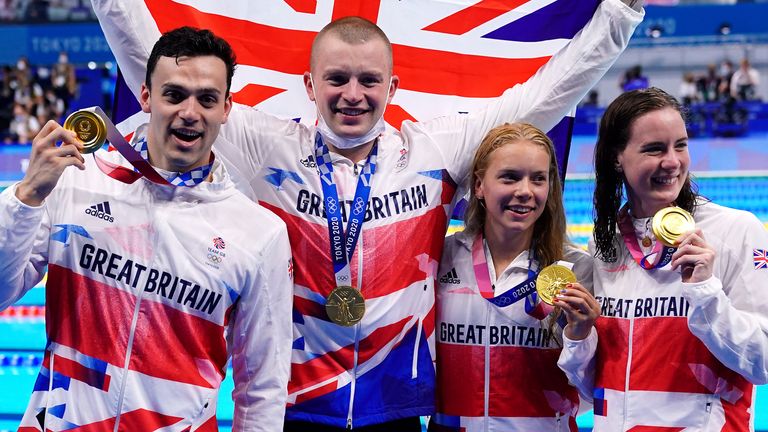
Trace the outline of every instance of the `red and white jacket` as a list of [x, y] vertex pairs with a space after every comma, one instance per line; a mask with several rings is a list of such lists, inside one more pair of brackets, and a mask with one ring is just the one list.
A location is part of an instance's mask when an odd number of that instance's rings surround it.
[[[0, 202], [0, 308], [7, 307], [40, 281], [47, 268], [45, 357], [19, 431], [111, 430], [118, 431], [216, 431], [217, 394], [231, 358], [234, 375], [234, 430], [275, 432], [282, 429], [289, 371], [291, 336], [291, 255], [284, 223], [236, 190], [222, 164], [216, 160], [212, 171], [213, 181], [190, 187], [159, 186], [143, 178], [129, 185], [106, 176], [87, 155], [85, 172], [68, 167], [41, 207], [28, 207], [15, 198], [15, 185], [2, 192]], [[121, 156], [115, 152], [100, 156], [120, 164]]]
[[[603, 307], [597, 325], [600, 340], [596, 345], [589, 342], [571, 345], [573, 354], [596, 353], [596, 372], [594, 393], [595, 431], [636, 431], [667, 430], [690, 431], [753, 431], [754, 384], [768, 383], [768, 273], [768, 232], [753, 214], [705, 202], [696, 208], [694, 215], [696, 227], [702, 229], [705, 240], [716, 252], [713, 275], [709, 280], [698, 283], [682, 283], [679, 271], [673, 271], [669, 264], [660, 269], [645, 271], [635, 262], [617, 233], [618, 261], [609, 264], [595, 258], [594, 288], [596, 297]], [[638, 239], [645, 235], [646, 219], [635, 219], [634, 224]]]
[[[437, 295], [437, 413], [432, 419], [431, 430], [446, 432], [534, 431], [577, 431], [575, 417], [579, 407], [578, 389], [569, 383], [567, 377], [558, 367], [562, 329], [556, 324], [550, 327], [551, 315], [542, 320], [527, 313], [524, 299], [504, 307], [493, 304], [480, 293], [473, 266], [472, 249], [474, 238], [461, 233], [447, 237], [439, 272]], [[534, 259], [530, 264], [527, 250], [513, 260], [500, 276], [495, 277], [495, 293], [501, 293], [525, 281], [528, 277], [529, 263], [535, 272], [539, 265]], [[587, 289], [591, 289], [592, 259], [586, 252], [569, 246], [563, 260], [572, 263], [578, 279]], [[492, 281], [494, 279], [492, 259], [486, 246], [485, 251]]]
[[[237, 186], [286, 221], [296, 267], [294, 291], [294, 339], [287, 419], [327, 424], [339, 427], [361, 427], [413, 416], [430, 415], [434, 410], [434, 279], [457, 186], [466, 181], [472, 153], [490, 129], [505, 122], [526, 121], [548, 131], [569, 112], [612, 64], [624, 47], [643, 15], [617, 0], [604, 0], [583, 30], [527, 82], [507, 90], [485, 109], [471, 114], [444, 117], [424, 122], [404, 122], [398, 131], [390, 127], [379, 137], [378, 162], [364, 224], [351, 263], [353, 282], [366, 299], [366, 312], [360, 324], [347, 328], [332, 323], [325, 313], [325, 299], [335, 285], [320, 181], [314, 159], [315, 127], [280, 119], [246, 106], [234, 106], [214, 148], [231, 169]], [[159, 34], [141, 0], [96, 0], [92, 4], [129, 85], [137, 93], [144, 78], [147, 58]], [[338, 189], [345, 225], [362, 165], [331, 152], [334, 179]]]

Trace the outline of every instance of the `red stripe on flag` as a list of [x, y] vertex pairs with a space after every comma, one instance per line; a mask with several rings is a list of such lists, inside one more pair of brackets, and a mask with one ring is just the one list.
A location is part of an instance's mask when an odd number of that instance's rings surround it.
[[[484, 391], [484, 379], [485, 361], [484, 356], [485, 348], [481, 346], [471, 346], [442, 343], [437, 343], [436, 355], [438, 360], [437, 371], [437, 386], [440, 390], [437, 394], [437, 411], [444, 414], [454, 416], [484, 416], [484, 398], [477, 395], [482, 395]], [[529, 382], [527, 378], [524, 382]]]
[[135, 297], [110, 286], [89, 279], [68, 269], [49, 263], [46, 293], [46, 329], [49, 339], [65, 346], [76, 348], [79, 352], [114, 365], [123, 366], [127, 344], [135, 303]]
[[[552, 392], [550, 396], [569, 401], [572, 406], [577, 407], [579, 403], [578, 392], [569, 385], [566, 376], [557, 366], [560, 350], [509, 346], [497, 346], [490, 349], [490, 370], [493, 377], [490, 381], [489, 392], [489, 416], [494, 417], [554, 417], [559, 410], [552, 407], [545, 392]], [[529, 333], [537, 330], [529, 327]], [[519, 384], [525, 383], [524, 390]], [[515, 334], [510, 337], [515, 340]]]
[[[328, 353], [303, 363], [292, 363], [291, 378], [288, 387], [288, 393], [294, 393], [302, 389], [310, 387], [337, 376], [344, 371], [351, 370], [353, 366], [354, 343], [333, 352]], [[358, 343], [358, 363], [362, 363], [368, 360], [384, 346], [403, 332], [405, 325], [412, 317], [407, 317], [398, 322], [379, 328]], [[337, 388], [334, 384], [333, 388], [326, 386], [331, 392]], [[314, 397], [319, 396], [315, 393]]]
[[749, 430], [750, 420], [753, 414], [751, 412], [751, 402], [753, 398], [754, 386], [750, 386], [750, 387], [736, 405], [721, 400], [723, 407], [725, 418], [725, 423], [721, 432], [739, 432]]
[[[111, 377], [105, 373], [87, 367], [77, 362], [62, 356], [57, 356], [55, 360], [54, 367], [55, 371], [73, 379], [77, 380], [104, 391], [108, 391], [111, 380]], [[45, 367], [49, 367], [49, 357], [47, 354], [46, 358], [48, 362]]]
[[288, 404], [289, 407], [303, 402], [309, 400], [319, 397], [332, 392], [336, 390], [338, 386], [338, 381], [334, 381], [322, 386], [317, 388], [313, 390], [302, 394], [297, 396], [295, 404]]
[[199, 427], [195, 429], [195, 432], [219, 432], [218, 426], [217, 419], [215, 415], [211, 416], [204, 424]]
[[[364, 249], [363, 264], [365, 268], [362, 286], [363, 295], [368, 299], [385, 296], [417, 282], [426, 281], [427, 275], [419, 267], [418, 256], [425, 254], [439, 262], [447, 224], [447, 217], [442, 206], [438, 206], [422, 215], [387, 225], [362, 230], [362, 242]], [[266, 202], [260, 201], [261, 205], [278, 215], [287, 224], [295, 267], [295, 284], [305, 286], [326, 298], [335, 285], [331, 261], [327, 227], [306, 221]], [[357, 286], [358, 249], [356, 249], [350, 263], [353, 280], [353, 286]], [[394, 278], [391, 262], [393, 255], [401, 258]], [[451, 187], [444, 184], [444, 188]]]
[[[401, 88], [421, 92], [469, 97], [494, 97], [516, 84], [524, 82], [550, 58], [510, 59], [464, 54], [393, 44], [394, 70], [401, 78]], [[192, 7], [166, 0], [146, 0], [147, 6], [162, 33], [178, 27], [182, 23], [211, 30], [228, 41], [236, 52], [239, 63], [296, 75], [300, 75], [308, 70], [311, 44], [316, 32], [277, 28], [244, 20], [200, 12]], [[372, 1], [360, 7], [359, 13], [369, 18], [374, 9], [378, 15], [379, 1]], [[337, 4], [336, 9], [343, 11], [342, 15], [349, 15], [346, 4], [341, 5]], [[253, 34], [258, 34], [259, 38], [251, 39]]]
[[327, 321], [329, 321], [324, 305], [322, 305], [314, 301], [298, 296], [293, 296], [293, 309], [304, 316], [308, 316]]
[[522, 4], [527, 3], [527, 0], [482, 0], [474, 5], [461, 10], [423, 28], [423, 30], [458, 35], [463, 34], [497, 17], [514, 9]]
[[352, 368], [353, 364], [353, 356], [354, 346], [350, 345], [342, 348], [334, 352], [328, 353], [303, 363], [293, 363], [291, 370], [291, 378], [288, 384], [288, 390], [289, 394], [310, 387], [327, 380], [334, 378], [344, 371]]
[[[721, 364], [698, 338], [691, 334], [685, 317], [655, 317], [653, 318], [636, 318], [634, 324], [634, 332], [633, 357], [630, 375], [629, 388], [634, 390], [696, 393], [707, 394], [711, 391], [698, 380], [690, 366], [703, 365], [711, 369], [715, 376], [746, 392], [752, 387], [742, 376]], [[665, 341], [662, 343], [654, 343], [649, 341]]]
[[161, 33], [174, 29], [183, 24], [208, 29], [228, 41], [237, 54], [238, 63], [292, 74], [301, 74], [308, 70], [310, 48], [316, 32], [284, 29], [256, 23], [244, 20], [201, 12], [193, 7], [168, 0], [146, 0], [146, 4]]
[[[48, 334], [52, 340], [65, 346], [72, 347], [84, 354], [120, 367], [124, 364], [126, 347], [136, 301], [133, 295], [106, 284], [98, 282], [59, 266], [49, 265], [49, 287], [46, 291], [48, 308], [46, 317]], [[209, 361], [219, 378], [223, 378], [227, 356], [224, 335], [224, 327], [146, 298], [142, 302], [135, 332], [133, 349], [129, 369], [151, 376], [211, 388], [217, 387], [218, 383], [210, 383], [217, 377], [204, 377], [198, 369], [201, 361]]]
[[317, 0], [284, 0], [291, 8], [297, 12], [304, 13], [312, 14], [316, 13], [317, 4]]
[[404, 121], [409, 120], [414, 122], [418, 121], [415, 118], [400, 106], [395, 104], [389, 104], [386, 109], [384, 117], [385, 121], [389, 124], [392, 125], [398, 129], [400, 129], [400, 126]]
[[596, 322], [596, 327], [600, 336], [598, 339], [597, 355], [600, 360], [597, 364], [596, 369], [595, 387], [599, 387], [621, 391], [623, 391], [625, 385], [626, 367], [628, 357], [627, 353], [629, 330], [629, 324], [628, 320], [603, 317], [599, 317]]
[[255, 84], [248, 84], [239, 91], [233, 93], [233, 101], [237, 103], [249, 106], [254, 106], [278, 94], [285, 92], [287, 90], [270, 86]]
[[331, 20], [334, 21], [340, 18], [351, 16], [358, 16], [366, 19], [374, 23], [376, 23], [378, 19], [378, 15], [380, 7], [380, 0], [367, 0], [363, 1], [355, 0], [335, 0]]
[[393, 53], [395, 61], [394, 71], [400, 78], [400, 88], [427, 93], [454, 95], [466, 97], [495, 97], [500, 95], [507, 89], [517, 84], [527, 81], [550, 57], [544, 57], [525, 59], [508, 59], [439, 51], [401, 45], [393, 45]]

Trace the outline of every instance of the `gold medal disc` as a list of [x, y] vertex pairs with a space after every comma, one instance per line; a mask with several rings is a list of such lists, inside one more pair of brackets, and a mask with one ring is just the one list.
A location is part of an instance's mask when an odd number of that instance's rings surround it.
[[540, 299], [545, 303], [551, 305], [553, 304], [553, 300], [560, 290], [564, 289], [567, 284], [577, 282], [576, 276], [571, 270], [564, 266], [557, 264], [553, 264], [542, 269], [539, 273], [536, 280], [536, 289]]
[[80, 140], [83, 144], [83, 148], [82, 153], [90, 153], [94, 152], [102, 147], [106, 140], [106, 124], [102, 118], [90, 111], [81, 110], [73, 113], [68, 116], [65, 121], [63, 127], [68, 130], [75, 132]]
[[365, 300], [361, 293], [356, 289], [350, 286], [338, 286], [329, 294], [326, 300], [326, 312], [331, 321], [341, 326], [349, 327], [355, 324], [361, 320], [365, 313]]
[[686, 232], [693, 230], [695, 227], [695, 223], [691, 214], [682, 208], [676, 207], [667, 207], [658, 211], [654, 216], [652, 222], [652, 230], [656, 238], [666, 246], [671, 247], [675, 247], [679, 241], [680, 236]]

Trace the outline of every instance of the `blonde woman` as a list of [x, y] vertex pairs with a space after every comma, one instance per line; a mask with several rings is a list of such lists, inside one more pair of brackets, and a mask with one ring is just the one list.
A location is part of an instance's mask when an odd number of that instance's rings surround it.
[[[562, 191], [553, 144], [543, 132], [529, 124], [507, 124], [491, 130], [476, 152], [472, 166], [472, 182], [465, 230], [447, 238], [438, 276], [437, 309], [437, 337], [438, 408], [430, 426], [432, 431], [486, 431], [577, 430], [575, 418], [579, 403], [578, 389], [571, 385], [557, 364], [562, 344], [597, 336], [592, 328], [600, 310], [590, 292], [592, 275], [591, 257], [566, 241]], [[535, 292], [535, 278], [540, 269], [560, 261], [572, 267], [580, 283], [569, 284], [554, 300], [554, 308], [541, 302]], [[575, 370], [573, 375], [582, 377], [590, 386], [588, 370]]]

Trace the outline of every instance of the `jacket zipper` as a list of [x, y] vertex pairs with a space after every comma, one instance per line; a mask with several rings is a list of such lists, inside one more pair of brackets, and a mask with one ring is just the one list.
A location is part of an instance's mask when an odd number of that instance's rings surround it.
[[[136, 298], [136, 304], [134, 309], [126, 351], [125, 362], [124, 362], [122, 382], [118, 396], [118, 402], [114, 428], [113, 431], [118, 432], [119, 428], [127, 381], [127, 376], [131, 354], [135, 336], [135, 332], [139, 316], [140, 308], [143, 297], [144, 290], [139, 288]], [[157, 244], [159, 234], [155, 230], [154, 239], [154, 244]]]
[[630, 321], [628, 351], [628, 356], [625, 374], [625, 382], [623, 399], [623, 421], [621, 430], [625, 430], [627, 422], [628, 416], [627, 412], [629, 403], [629, 385], [631, 366], [633, 355], [634, 320], [634, 317], [630, 317]]
[[126, 386], [127, 384], [127, 374], [135, 335], [135, 331], [139, 315], [141, 302], [143, 297], [144, 289], [139, 289], [133, 315], [126, 352], [125, 360], [123, 370], [123, 376], [119, 394], [118, 395], [118, 402], [114, 429], [114, 432], [117, 432], [119, 427]]

